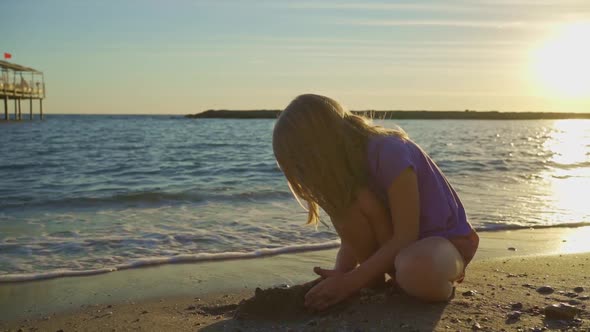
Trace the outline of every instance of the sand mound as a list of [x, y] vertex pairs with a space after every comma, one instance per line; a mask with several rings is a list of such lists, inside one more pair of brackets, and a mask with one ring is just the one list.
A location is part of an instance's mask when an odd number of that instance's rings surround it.
[[308, 310], [304, 305], [304, 298], [306, 293], [322, 279], [317, 279], [304, 284], [292, 286], [282, 286], [265, 289], [256, 288], [254, 297], [241, 301], [234, 314], [234, 318], [240, 320], [293, 320], [314, 314]]

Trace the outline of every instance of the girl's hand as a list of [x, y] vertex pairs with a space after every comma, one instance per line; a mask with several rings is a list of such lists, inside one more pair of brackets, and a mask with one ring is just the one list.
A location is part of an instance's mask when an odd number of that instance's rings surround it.
[[348, 274], [335, 270], [328, 270], [315, 267], [313, 271], [324, 279], [310, 290], [305, 296], [305, 306], [309, 308], [321, 311], [326, 309], [342, 301], [352, 295], [356, 289], [353, 287]]
[[314, 267], [313, 271], [323, 279], [334, 276], [342, 274], [344, 274], [344, 272], [334, 269], [325, 269], [318, 267]]

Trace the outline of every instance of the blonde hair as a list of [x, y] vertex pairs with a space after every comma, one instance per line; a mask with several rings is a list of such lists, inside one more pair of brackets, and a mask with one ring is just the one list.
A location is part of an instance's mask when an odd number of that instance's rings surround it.
[[[295, 98], [278, 117], [273, 132], [273, 150], [278, 164], [285, 176], [292, 192], [300, 205], [308, 211], [308, 224], [318, 225], [319, 217], [319, 206], [333, 219], [353, 202], [359, 189], [367, 186], [368, 176], [367, 144], [370, 137], [392, 135], [407, 139], [407, 135], [400, 129], [390, 129], [372, 125], [370, 119], [356, 115], [345, 109], [336, 101], [328, 97], [306, 93]], [[302, 202], [306, 203], [307, 209]]]

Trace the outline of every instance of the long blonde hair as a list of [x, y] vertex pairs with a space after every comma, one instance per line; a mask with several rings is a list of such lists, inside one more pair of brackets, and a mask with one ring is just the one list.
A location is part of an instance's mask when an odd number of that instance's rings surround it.
[[[389, 129], [373, 125], [369, 119], [356, 115], [345, 109], [336, 101], [328, 97], [306, 93], [295, 98], [278, 117], [273, 132], [273, 150], [279, 166], [285, 175], [291, 190], [297, 200], [308, 212], [308, 224], [318, 225], [320, 207], [333, 219], [341, 213], [353, 202], [359, 189], [367, 186], [368, 176], [367, 144], [370, 137], [392, 135], [407, 138], [406, 134], [400, 129]], [[307, 208], [303, 205], [302, 201], [306, 202]]]

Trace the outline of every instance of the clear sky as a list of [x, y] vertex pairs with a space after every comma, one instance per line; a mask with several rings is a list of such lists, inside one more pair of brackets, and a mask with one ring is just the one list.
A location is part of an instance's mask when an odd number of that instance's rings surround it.
[[12, 52], [14, 62], [45, 71], [47, 87], [46, 111], [50, 113], [150, 113], [177, 114], [196, 113], [210, 108], [243, 109], [282, 108], [296, 95], [309, 92], [325, 94], [338, 100], [351, 109], [394, 109], [540, 111], [590, 112], [590, 0], [556, 0], [406, 1], [354, 1], [334, 0], [300, 1], [266, 0], [155, 1], [1, 0], [0, 5], [0, 52]]

